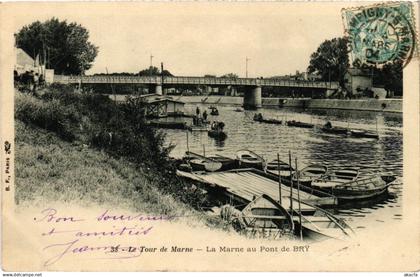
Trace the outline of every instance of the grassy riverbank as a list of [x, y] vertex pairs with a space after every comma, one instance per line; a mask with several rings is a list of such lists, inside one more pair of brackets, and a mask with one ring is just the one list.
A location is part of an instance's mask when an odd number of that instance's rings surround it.
[[28, 96], [16, 91], [15, 113], [16, 149], [15, 157], [16, 187], [15, 200], [20, 205], [41, 204], [56, 201], [68, 203], [74, 202], [84, 205], [101, 205], [157, 214], [174, 215], [193, 215], [197, 220], [213, 226], [221, 226], [219, 219], [199, 212], [201, 206], [206, 205], [204, 195], [176, 176], [174, 164], [167, 156], [170, 150], [162, 147], [163, 135], [145, 127], [141, 123], [129, 118], [129, 106], [117, 107], [105, 97], [96, 99], [92, 97], [70, 93], [59, 93], [52, 95], [48, 92], [41, 97]]

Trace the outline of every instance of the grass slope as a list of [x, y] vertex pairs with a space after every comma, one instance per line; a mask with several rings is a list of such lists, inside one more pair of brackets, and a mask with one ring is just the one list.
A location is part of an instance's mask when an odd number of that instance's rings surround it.
[[82, 145], [67, 142], [62, 140], [53, 133], [23, 122], [15, 120], [16, 138], [15, 167], [16, 177], [16, 202], [21, 205], [45, 204], [51, 201], [57, 201], [65, 203], [77, 203], [83, 205], [102, 205], [110, 207], [117, 207], [140, 212], [180, 216], [187, 215], [192, 215], [200, 221], [204, 221], [208, 225], [215, 226], [220, 224], [219, 220], [197, 211], [169, 195], [165, 195], [159, 191], [152, 178], [148, 175], [147, 170], [138, 167], [122, 158], [118, 159], [111, 157], [103, 151], [99, 151]]

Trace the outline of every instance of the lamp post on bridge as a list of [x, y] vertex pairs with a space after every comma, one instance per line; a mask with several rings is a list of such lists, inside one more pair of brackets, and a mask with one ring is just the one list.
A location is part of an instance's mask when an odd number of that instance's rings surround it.
[[248, 78], [248, 61], [250, 60], [247, 56], [246, 58], [246, 78]]
[[153, 58], [154, 57], [151, 53], [150, 58], [150, 62], [149, 75], [152, 76], [152, 72], [153, 62], [152, 64]]

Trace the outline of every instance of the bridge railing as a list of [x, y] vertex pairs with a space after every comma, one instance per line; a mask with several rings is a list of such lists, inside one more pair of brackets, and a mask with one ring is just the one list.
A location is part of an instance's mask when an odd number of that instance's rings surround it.
[[[205, 85], [223, 85], [246, 86], [266, 86], [297, 87], [320, 88], [325, 88], [338, 89], [338, 82], [322, 82], [318, 81], [296, 80], [261, 79], [249, 78], [234, 78], [212, 77], [195, 77], [181, 76], [177, 77], [171, 76], [165, 76], [163, 79], [164, 84], [169, 84], [174, 85], [178, 84]], [[117, 83], [125, 84], [123, 83], [140, 84], [161, 84], [162, 80], [161, 76], [118, 76], [104, 75], [82, 76], [74, 76], [54, 75], [54, 82], [61, 83]]]

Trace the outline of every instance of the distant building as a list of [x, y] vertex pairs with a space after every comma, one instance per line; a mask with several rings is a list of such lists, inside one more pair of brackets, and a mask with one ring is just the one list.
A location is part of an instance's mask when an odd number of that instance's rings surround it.
[[284, 75], [274, 76], [269, 78], [269, 79], [282, 80], [287, 80], [306, 81], [319, 81], [323, 78], [320, 75], [316, 74], [310, 74], [307, 72], [299, 72], [298, 69], [295, 73], [295, 74]]
[[34, 73], [43, 74], [44, 78], [47, 83], [51, 83], [53, 82], [54, 74], [54, 70], [52, 69], [46, 69], [45, 66], [40, 64], [39, 59], [34, 59], [28, 54], [23, 50], [20, 48], [16, 48], [15, 46], [15, 59], [14, 70], [18, 73], [16, 74], [20, 75], [26, 72], [30, 72], [33, 71]]
[[33, 58], [20, 48], [15, 48], [15, 63], [14, 70], [15, 70], [20, 74], [24, 73], [27, 71], [33, 71], [37, 73], [38, 69], [35, 65], [35, 61]]
[[352, 95], [359, 96], [363, 96], [365, 91], [371, 91], [372, 85], [372, 76], [371, 72], [355, 68], [349, 68], [344, 77], [345, 87], [348, 91], [352, 93]]
[[305, 80], [312, 81], [320, 81], [322, 78], [322, 76], [318, 74], [311, 73], [305, 72]]
[[175, 100], [171, 97], [164, 96], [160, 96], [155, 94], [150, 94], [146, 95], [139, 96], [146, 103], [144, 112], [146, 117], [155, 117], [153, 118], [165, 117], [173, 115], [180, 115], [184, 113], [184, 102], [179, 101]]

